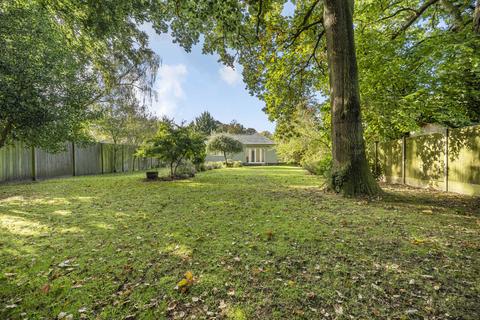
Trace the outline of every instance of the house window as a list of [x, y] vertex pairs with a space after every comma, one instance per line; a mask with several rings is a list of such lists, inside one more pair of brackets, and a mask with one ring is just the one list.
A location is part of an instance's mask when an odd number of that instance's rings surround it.
[[249, 163], [265, 163], [265, 152], [266, 152], [265, 148], [247, 148], [246, 157], [246, 162]]

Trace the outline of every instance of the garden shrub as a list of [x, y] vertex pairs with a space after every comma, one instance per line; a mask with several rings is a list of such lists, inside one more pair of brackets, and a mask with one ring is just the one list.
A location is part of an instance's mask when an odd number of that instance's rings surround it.
[[212, 161], [210, 162], [206, 162], [205, 165], [206, 170], [219, 169], [224, 167], [224, 163], [220, 161]]
[[196, 171], [195, 167], [192, 163], [186, 162], [178, 166], [178, 167], [176, 171], [176, 175], [180, 177], [191, 177], [195, 176]]
[[316, 175], [320, 175], [328, 178], [330, 174], [331, 170], [332, 159], [330, 153], [318, 153], [316, 154], [312, 154], [305, 156], [301, 161], [301, 166], [311, 173]]
[[243, 165], [241, 161], [233, 161], [232, 163], [232, 167], [236, 168], [244, 166]]

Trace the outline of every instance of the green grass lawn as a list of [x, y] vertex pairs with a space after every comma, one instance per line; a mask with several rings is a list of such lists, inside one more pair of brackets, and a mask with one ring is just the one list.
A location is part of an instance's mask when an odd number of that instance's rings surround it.
[[[63, 313], [77, 318], [96, 319], [228, 318], [237, 319], [372, 319], [480, 319], [480, 202], [473, 198], [401, 188], [384, 188], [388, 192], [381, 201], [346, 199], [320, 191], [321, 179], [294, 167], [249, 167], [216, 170], [198, 174], [194, 179], [171, 182], [144, 182], [142, 173], [69, 178], [32, 183], [0, 186], [0, 319], [52, 319]], [[175, 287], [187, 271], [193, 272], [194, 282], [183, 294]]]

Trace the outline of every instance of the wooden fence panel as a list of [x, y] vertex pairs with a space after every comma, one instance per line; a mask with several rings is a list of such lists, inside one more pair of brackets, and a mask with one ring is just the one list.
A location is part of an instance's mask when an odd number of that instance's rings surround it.
[[407, 185], [422, 187], [429, 187], [440, 190], [444, 190], [445, 186], [444, 174], [445, 142], [444, 135], [437, 133], [433, 134], [428, 134], [411, 137], [406, 139], [406, 152], [405, 181]]
[[[379, 143], [377, 160], [386, 182], [403, 183], [414, 186], [425, 187], [471, 195], [480, 195], [480, 125], [447, 130], [443, 133], [431, 133], [404, 138], [405, 146], [402, 140], [391, 141]], [[369, 151], [369, 158], [373, 153]]]
[[448, 171], [449, 175], [448, 184], [450, 191], [466, 194], [480, 194], [480, 126], [473, 126], [463, 128], [450, 130], [449, 139]]
[[394, 140], [396, 141], [391, 141], [379, 143], [378, 154], [378, 162], [380, 169], [384, 174], [386, 181], [390, 183], [402, 183], [402, 140]]
[[23, 143], [17, 143], [13, 145], [8, 145], [0, 149], [0, 182], [12, 181], [19, 180], [25, 180], [32, 179], [32, 148], [26, 148]]
[[114, 158], [113, 149], [113, 145], [104, 143], [102, 148], [103, 152], [103, 173], [113, 173], [114, 171], [114, 161], [113, 163]]
[[134, 158], [134, 154], [136, 150], [136, 148], [135, 146], [125, 145], [124, 148], [124, 166], [125, 172], [129, 172], [133, 171], [134, 165], [133, 167]]
[[113, 144], [98, 143], [83, 145], [66, 142], [64, 151], [57, 153], [52, 153], [36, 148], [26, 148], [23, 143], [18, 143], [0, 148], [0, 182], [24, 180], [30, 180], [35, 178], [42, 179], [53, 177], [69, 176], [76, 175], [87, 175], [118, 172], [128, 172], [151, 169], [158, 166], [159, 160], [152, 158], [139, 158], [134, 156], [137, 147], [129, 145], [117, 145], [116, 151]]
[[123, 164], [122, 159], [123, 155], [122, 154], [122, 145], [112, 145], [113, 154], [114, 160], [114, 172], [123, 172]]
[[148, 169], [148, 159], [144, 158], [137, 158], [138, 168], [138, 170], [144, 170]]
[[36, 176], [41, 179], [50, 177], [71, 176], [73, 173], [73, 167], [72, 144], [69, 142], [65, 144], [65, 151], [57, 153], [50, 153], [41, 149], [36, 149], [35, 157], [36, 165]]
[[76, 145], [75, 148], [75, 175], [83, 175], [102, 174], [101, 147], [99, 143], [82, 146]]

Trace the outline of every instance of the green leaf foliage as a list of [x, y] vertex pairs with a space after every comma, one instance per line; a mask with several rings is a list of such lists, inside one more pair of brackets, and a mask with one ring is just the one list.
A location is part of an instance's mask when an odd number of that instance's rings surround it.
[[225, 160], [225, 166], [227, 163], [227, 154], [237, 153], [242, 151], [243, 147], [241, 143], [237, 140], [227, 134], [218, 134], [211, 136], [207, 143], [207, 149], [210, 151], [223, 153]]
[[87, 104], [97, 94], [96, 75], [89, 67], [88, 60], [81, 49], [71, 44], [61, 31], [59, 26], [43, 8], [35, 4], [22, 6], [8, 2], [0, 4], [0, 66], [0, 147], [13, 140], [21, 140], [30, 145], [40, 146], [50, 150], [59, 150], [65, 140], [80, 140], [84, 133], [84, 121], [94, 114]]
[[197, 164], [201, 163], [205, 158], [205, 144], [203, 135], [196, 132], [189, 127], [175, 124], [172, 120], [165, 118], [159, 122], [159, 128], [155, 136], [149, 140], [136, 152], [140, 156], [156, 157], [169, 164], [170, 170], [170, 174], [173, 179], [176, 175], [176, 170], [181, 163], [185, 161], [191, 161]]

